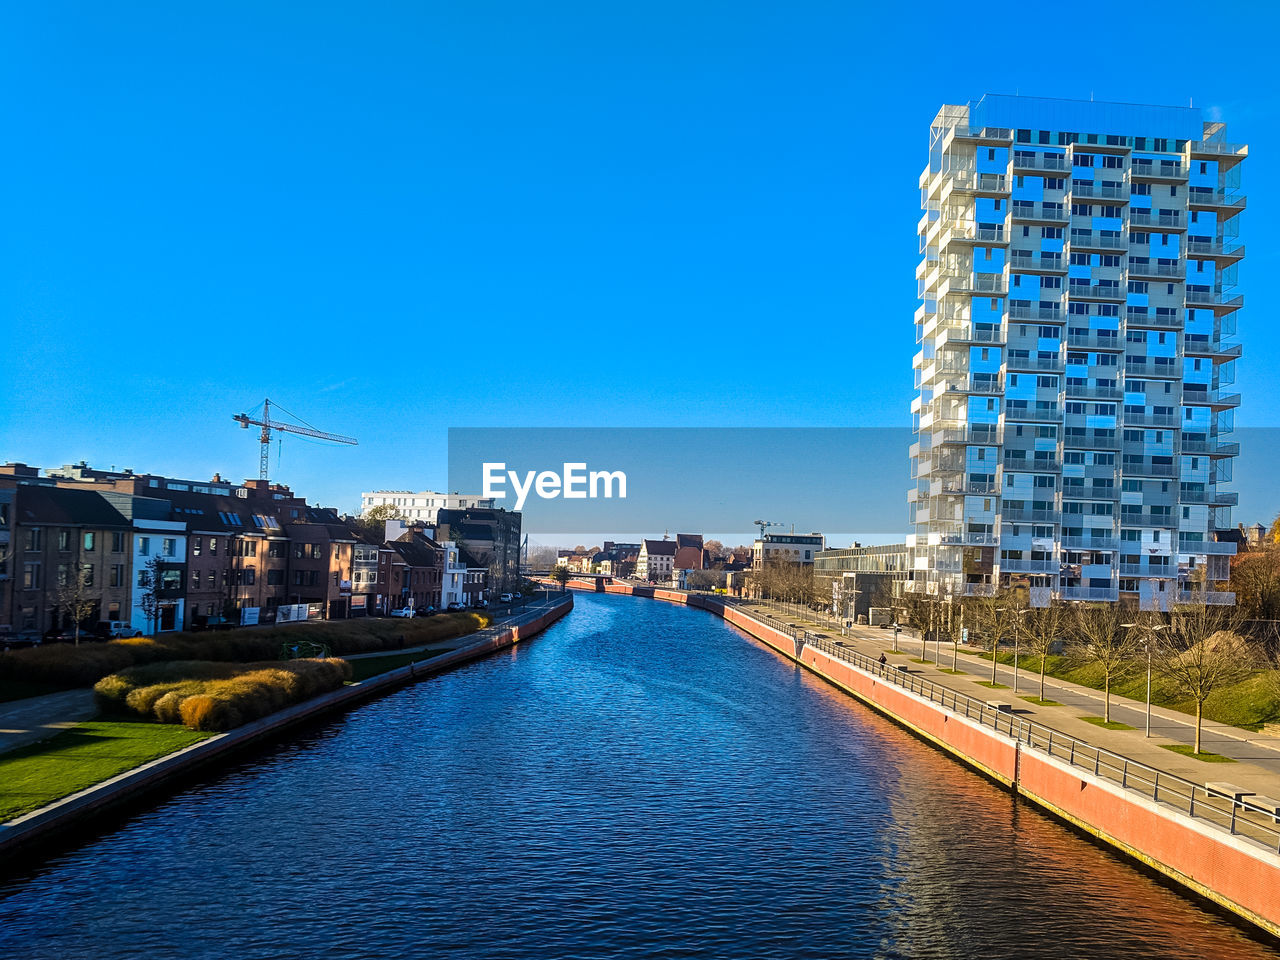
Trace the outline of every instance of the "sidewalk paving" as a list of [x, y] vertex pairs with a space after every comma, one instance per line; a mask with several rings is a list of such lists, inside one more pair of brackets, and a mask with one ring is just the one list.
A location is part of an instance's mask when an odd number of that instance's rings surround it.
[[0, 753], [51, 737], [83, 721], [92, 719], [98, 712], [91, 689], [75, 689], [0, 704]]
[[752, 607], [875, 658], [886, 652], [889, 664], [906, 664], [910, 672], [934, 683], [979, 700], [1002, 700], [1012, 704], [1014, 714], [1098, 747], [1202, 785], [1211, 781], [1228, 781], [1264, 796], [1280, 798], [1280, 740], [1206, 720], [1202, 727], [1202, 750], [1220, 754], [1238, 761], [1234, 763], [1211, 763], [1164, 749], [1163, 744], [1194, 744], [1194, 717], [1153, 705], [1151, 738], [1145, 736], [1146, 703], [1111, 695], [1111, 719], [1135, 727], [1131, 730], [1108, 730], [1079, 718], [1103, 716], [1102, 691], [1046, 676], [1046, 699], [1059, 702], [1062, 706], [1038, 706], [1022, 698], [1039, 696], [1039, 675], [1022, 668], [1018, 670], [1018, 692], [1013, 691], [1013, 666], [1000, 664], [996, 679], [1010, 689], [994, 689], [980, 684], [990, 680], [992, 663], [961, 646], [957, 666], [964, 674], [948, 674], [952, 661], [951, 644], [941, 645], [941, 668], [932, 662], [936, 646], [928, 644], [928, 663], [913, 663], [921, 657], [921, 640], [905, 631], [898, 637], [899, 654], [892, 653], [893, 630], [857, 626], [842, 636], [840, 628], [824, 621], [800, 617], [767, 604], [746, 603], [748, 613]]

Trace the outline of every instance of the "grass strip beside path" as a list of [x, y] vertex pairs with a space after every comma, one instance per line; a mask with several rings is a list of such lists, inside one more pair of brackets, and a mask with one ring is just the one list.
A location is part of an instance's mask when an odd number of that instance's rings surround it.
[[206, 739], [210, 734], [192, 731], [178, 725], [165, 725], [147, 722], [94, 720], [80, 724], [47, 740], [0, 755], [0, 822], [7, 821], [106, 780], [121, 773]]
[[1130, 725], [1117, 721], [1105, 721], [1104, 718], [1096, 716], [1083, 716], [1078, 719], [1080, 719], [1108, 730], [1131, 730], [1136, 729]]
[[352, 682], [359, 682], [380, 674], [414, 663], [427, 660], [449, 651], [448, 647], [408, 653], [399, 653], [376, 657], [364, 657], [348, 661], [352, 669]]
[[1178, 754], [1194, 758], [1205, 762], [1216, 763], [1232, 763], [1237, 762], [1234, 758], [1206, 751], [1198, 753], [1194, 752], [1193, 746], [1185, 744], [1161, 744], [1162, 748], [1166, 749]]

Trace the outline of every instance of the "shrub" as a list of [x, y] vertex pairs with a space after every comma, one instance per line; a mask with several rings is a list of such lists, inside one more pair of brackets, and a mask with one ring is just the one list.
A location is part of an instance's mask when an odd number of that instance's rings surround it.
[[134, 667], [101, 679], [93, 689], [103, 709], [171, 723], [181, 722], [193, 730], [222, 732], [341, 686], [351, 675], [351, 667], [345, 660], [329, 659], [235, 665], [197, 661], [183, 661]]
[[[312, 622], [202, 634], [173, 633], [153, 638], [118, 639], [106, 643], [58, 644], [14, 651], [0, 655], [0, 679], [69, 687], [90, 686], [102, 678], [130, 668], [186, 661], [233, 663], [275, 660], [283, 642], [308, 640], [326, 644], [335, 656], [398, 649], [402, 637], [405, 646], [423, 645], [473, 632], [489, 624], [488, 617], [471, 611], [411, 620], [377, 619]], [[161, 682], [162, 670], [152, 682]]]

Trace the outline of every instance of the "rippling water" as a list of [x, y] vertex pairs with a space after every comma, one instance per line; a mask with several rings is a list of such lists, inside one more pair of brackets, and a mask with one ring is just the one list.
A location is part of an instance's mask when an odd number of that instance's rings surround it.
[[1270, 947], [1085, 841], [706, 614], [636, 598], [580, 596], [573, 614], [532, 643], [371, 703], [136, 816], [108, 834], [0, 886], [0, 957], [131, 958], [417, 957], [506, 958], [691, 957], [1185, 958], [1275, 957]]

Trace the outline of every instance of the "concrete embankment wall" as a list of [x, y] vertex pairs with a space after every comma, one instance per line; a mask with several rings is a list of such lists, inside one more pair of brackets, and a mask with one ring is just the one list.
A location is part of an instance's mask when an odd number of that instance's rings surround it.
[[708, 610], [1050, 812], [1280, 938], [1280, 855], [1240, 836], [1233, 835], [1067, 762], [1026, 746], [1020, 742], [815, 647], [809, 646], [774, 628], [712, 598], [656, 588], [609, 583], [605, 592], [658, 599]]
[[295, 726], [353, 706], [391, 690], [439, 674], [537, 635], [569, 612], [573, 606], [572, 596], [568, 594], [552, 608], [529, 620], [506, 627], [495, 634], [424, 661], [408, 665], [316, 697], [144, 765], [0, 826], [0, 859], [16, 853], [29, 854], [43, 844], [56, 841], [61, 832], [82, 827], [96, 817], [121, 808], [191, 772], [277, 736]]

